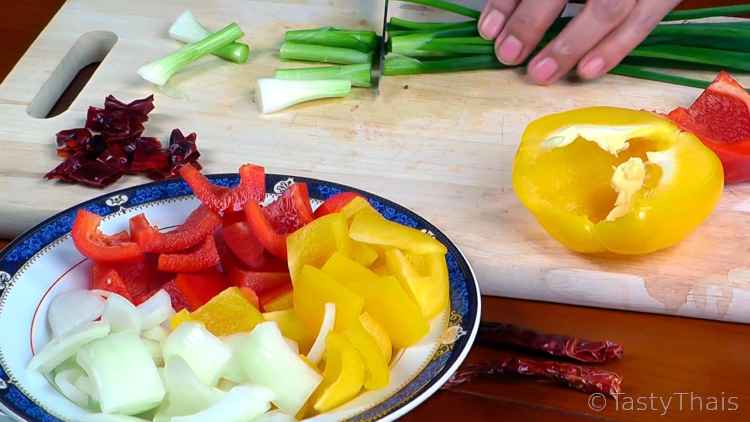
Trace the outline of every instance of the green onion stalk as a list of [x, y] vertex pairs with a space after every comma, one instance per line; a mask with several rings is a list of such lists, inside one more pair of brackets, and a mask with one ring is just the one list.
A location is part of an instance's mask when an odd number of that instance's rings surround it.
[[285, 41], [303, 44], [308, 44], [351, 49], [366, 53], [374, 51], [378, 43], [378, 37], [376, 33], [372, 31], [348, 30], [325, 27], [316, 29], [298, 30], [287, 31], [285, 35]]
[[276, 71], [274, 78], [284, 80], [334, 80], [341, 79], [351, 81], [351, 85], [355, 87], [372, 87], [372, 70], [370, 64], [353, 64], [349, 65], [328, 66], [304, 68], [280, 69]]
[[[207, 29], [196, 19], [190, 10], [184, 12], [178, 17], [169, 30], [170, 37], [176, 40], [186, 43], [195, 43], [201, 41], [212, 33]], [[241, 64], [247, 62], [249, 56], [250, 48], [247, 44], [239, 42], [233, 42], [211, 53], [217, 56], [232, 62]]]
[[282, 44], [280, 51], [280, 58], [284, 60], [294, 60], [338, 64], [358, 64], [371, 63], [373, 54], [360, 51], [353, 49], [318, 45], [304, 44], [296, 42], [287, 41]]

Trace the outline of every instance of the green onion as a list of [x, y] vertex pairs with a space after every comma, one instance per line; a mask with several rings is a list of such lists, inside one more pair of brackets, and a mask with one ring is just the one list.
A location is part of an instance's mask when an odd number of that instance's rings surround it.
[[621, 64], [610, 70], [609, 73], [618, 75], [631, 77], [635, 78], [663, 82], [673, 84], [704, 89], [708, 87], [712, 82], [684, 77], [653, 71], [637, 66], [625, 64]]
[[350, 65], [329, 66], [306, 68], [280, 69], [276, 71], [275, 78], [285, 80], [327, 80], [342, 79], [351, 81], [352, 86], [361, 87], [372, 87], [372, 77], [371, 66], [368, 64], [356, 64]]
[[725, 6], [704, 8], [687, 10], [673, 11], [665, 16], [664, 21], [685, 20], [725, 16], [737, 16], [746, 14], [750, 14], [750, 4], [742, 4], [744, 5]]
[[270, 79], [257, 79], [255, 97], [259, 111], [264, 114], [276, 112], [300, 103], [323, 98], [343, 97], [351, 93], [351, 81], [342, 79], [334, 80], [292, 80]]
[[660, 45], [639, 46], [630, 53], [629, 57], [643, 57], [664, 59], [715, 66], [721, 66], [728, 69], [744, 71], [750, 71], [750, 53], [721, 50], [699, 47], [693, 47], [677, 45], [659, 44]]
[[391, 52], [412, 57], [441, 57], [463, 55], [471, 55], [490, 54], [494, 52], [494, 43], [479, 37], [458, 37], [436, 38], [430, 33], [426, 34], [416, 34], [394, 37], [390, 39], [391, 47]]
[[388, 32], [391, 38], [398, 36], [415, 35], [419, 34], [422, 35], [431, 35], [436, 38], [445, 37], [458, 37], [477, 36], [478, 32], [476, 27], [465, 27], [461, 28], [444, 29], [435, 31], [405, 30], [393, 30]]
[[439, 31], [449, 29], [462, 29], [468, 27], [477, 28], [477, 21], [473, 20], [462, 22], [451, 23], [433, 22], [419, 22], [403, 19], [396, 17], [392, 17], [388, 24], [388, 30], [395, 29], [402, 29], [422, 31]]
[[339, 64], [360, 64], [372, 62], [372, 54], [362, 52], [357, 50], [337, 47], [304, 44], [286, 41], [282, 45], [280, 51], [280, 58], [286, 60], [296, 60], [317, 62]]
[[390, 54], [386, 57], [384, 69], [384, 75], [390, 76], [401, 75], [408, 75], [428, 73], [437, 73], [489, 69], [498, 69], [507, 67], [498, 61], [494, 55], [481, 55], [449, 58], [434, 60], [421, 60], [414, 58], [396, 54]]
[[205, 55], [214, 53], [223, 47], [235, 41], [244, 35], [240, 28], [236, 23], [232, 23], [221, 30], [212, 34], [196, 43], [186, 45], [177, 51], [159, 60], [150, 63], [143, 66], [138, 69], [138, 74], [146, 80], [157, 85], [163, 85], [177, 72]]
[[[211, 34], [211, 32], [198, 22], [189, 10], [184, 12], [178, 17], [169, 30], [170, 38], [187, 43], [197, 43]], [[248, 60], [250, 48], [247, 44], [237, 42], [233, 42], [221, 48], [212, 54], [235, 63], [244, 63]]]
[[750, 52], [750, 43], [746, 41], [750, 39], [750, 22], [726, 22], [722, 23], [700, 23], [678, 24], [661, 24], [657, 26], [641, 45], [668, 44], [675, 44], [685, 46], [707, 47], [715, 49]]
[[316, 29], [287, 31], [285, 35], [285, 41], [306, 44], [312, 44], [335, 47], [354, 49], [365, 53], [373, 51], [376, 47], [378, 42], [378, 36], [372, 31], [343, 30], [330, 27], [326, 27]]
[[481, 14], [478, 10], [443, 0], [401, 0], [409, 3], [418, 4], [438, 9], [443, 10], [471, 18], [478, 19]]

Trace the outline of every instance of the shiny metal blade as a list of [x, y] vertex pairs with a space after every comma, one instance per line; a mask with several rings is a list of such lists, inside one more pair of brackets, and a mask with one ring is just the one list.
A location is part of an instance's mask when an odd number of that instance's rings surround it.
[[387, 52], [388, 39], [387, 30], [389, 6], [389, 0], [383, 0], [383, 20], [380, 35], [381, 35], [380, 42], [378, 47], [376, 63], [377, 69], [373, 71], [373, 82], [374, 92], [377, 97], [380, 93], [380, 82], [383, 76], [385, 61], [385, 56]]

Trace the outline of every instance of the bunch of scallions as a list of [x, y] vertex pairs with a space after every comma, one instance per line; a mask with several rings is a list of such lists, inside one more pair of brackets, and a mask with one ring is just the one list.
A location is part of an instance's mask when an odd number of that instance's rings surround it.
[[299, 68], [289, 68], [277, 70], [274, 78], [258, 79], [256, 87], [256, 102], [261, 113], [271, 113], [305, 101], [324, 98], [348, 96], [352, 87], [372, 87], [372, 67], [374, 55], [379, 43], [379, 37], [372, 31], [323, 27], [325, 28], [287, 31], [279, 53], [280, 59], [285, 60], [324, 63], [330, 65]]
[[[750, 22], [690, 22], [696, 19], [725, 16], [737, 16], [750, 13], [750, 4], [742, 5], [675, 11], [669, 14], [638, 47], [633, 50], [621, 64], [612, 69], [609, 73], [699, 88], [706, 88], [711, 82], [666, 73], [663, 69], [715, 70], [720, 69], [738, 72], [750, 72]], [[505, 68], [495, 57], [494, 43], [480, 37], [477, 31], [477, 20], [481, 13], [477, 10], [443, 0], [400, 0], [450, 12], [470, 18], [462, 22], [416, 22], [392, 17], [388, 23], [389, 39], [389, 53], [385, 60], [384, 75], [399, 75], [450, 72], [471, 70]], [[559, 34], [571, 18], [559, 18], [546, 33], [540, 48]]]

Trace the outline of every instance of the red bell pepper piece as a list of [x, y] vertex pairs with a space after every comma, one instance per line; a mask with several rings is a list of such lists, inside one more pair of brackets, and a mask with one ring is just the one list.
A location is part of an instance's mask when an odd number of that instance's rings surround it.
[[263, 209], [265, 215], [268, 220], [275, 231], [280, 234], [285, 234], [292, 233], [313, 220], [313, 214], [310, 202], [307, 185], [304, 183], [296, 183], [291, 186], [276, 200]]
[[253, 202], [248, 202], [245, 207], [245, 214], [252, 233], [262, 246], [273, 255], [285, 261], [286, 261], [286, 235], [277, 233], [265, 215], [262, 208], [257, 204]]
[[196, 248], [185, 253], [169, 254], [160, 254], [158, 260], [158, 269], [161, 271], [182, 273], [202, 271], [220, 264], [220, 259], [213, 236], [207, 236], [203, 242]]
[[204, 206], [200, 206], [190, 214], [182, 225], [169, 232], [160, 232], [148, 222], [144, 214], [140, 214], [130, 219], [130, 226], [133, 237], [138, 243], [144, 252], [165, 253], [180, 252], [200, 244], [208, 235], [213, 233], [222, 223], [221, 218]]
[[177, 312], [188, 307], [187, 300], [185, 296], [180, 289], [176, 286], [176, 279], [173, 279], [163, 285], [162, 288], [169, 294], [171, 301], [173, 309]]
[[223, 274], [215, 268], [206, 271], [194, 273], [184, 273], [178, 274], [175, 280], [175, 286], [179, 291], [184, 299], [187, 307], [190, 312], [194, 311], [220, 293], [229, 286]]
[[[92, 270], [92, 288], [100, 288], [105, 290], [109, 290], [122, 295], [122, 289], [118, 287], [118, 282], [112, 280], [108, 280], [112, 273], [116, 274], [123, 288], [129, 293], [124, 296], [129, 298], [131, 302], [137, 305], [145, 301], [161, 288], [164, 283], [170, 278], [169, 274], [161, 272], [157, 270], [157, 257], [153, 255], [145, 255], [140, 259], [135, 261], [120, 263], [96, 263]], [[117, 287], [117, 291], [105, 287], [109, 284]], [[95, 285], [100, 287], [93, 287]]]
[[239, 185], [232, 189], [228, 189], [214, 185], [196, 168], [191, 165], [186, 165], [180, 168], [179, 174], [191, 188], [195, 196], [207, 207], [218, 214], [223, 215], [225, 211], [240, 211], [248, 202], [261, 202], [265, 197], [265, 173], [263, 167], [250, 164], [245, 164], [239, 168], [240, 180]]
[[235, 257], [245, 265], [251, 268], [259, 268], [265, 261], [263, 247], [253, 234], [248, 223], [243, 221], [222, 228], [222, 237], [228, 248]]
[[361, 197], [360, 194], [353, 192], [342, 192], [328, 198], [328, 199], [315, 210], [314, 217], [316, 219], [329, 214], [338, 212], [348, 204], [352, 200], [357, 197]]
[[258, 272], [231, 266], [228, 270], [228, 277], [230, 282], [234, 285], [241, 288], [245, 287], [253, 289], [258, 295], [262, 295], [267, 292], [284, 285], [291, 284], [291, 279], [288, 272]]
[[112, 292], [117, 294], [133, 302], [133, 299], [127, 287], [117, 271], [108, 267], [95, 264], [92, 268], [90, 283], [90, 289], [94, 289]]
[[80, 253], [96, 262], [119, 262], [136, 260], [142, 256], [142, 251], [138, 244], [129, 239], [124, 240], [122, 235], [108, 236], [104, 234], [99, 230], [99, 226], [102, 219], [100, 216], [85, 210], [79, 210], [72, 228], [72, 237], [75, 245]]
[[668, 117], [685, 130], [692, 132], [702, 140], [705, 145], [716, 153], [723, 165], [726, 183], [736, 183], [750, 180], [750, 94], [735, 80], [727, 73], [722, 71], [713, 82], [695, 101], [688, 109], [680, 107], [669, 113]]

